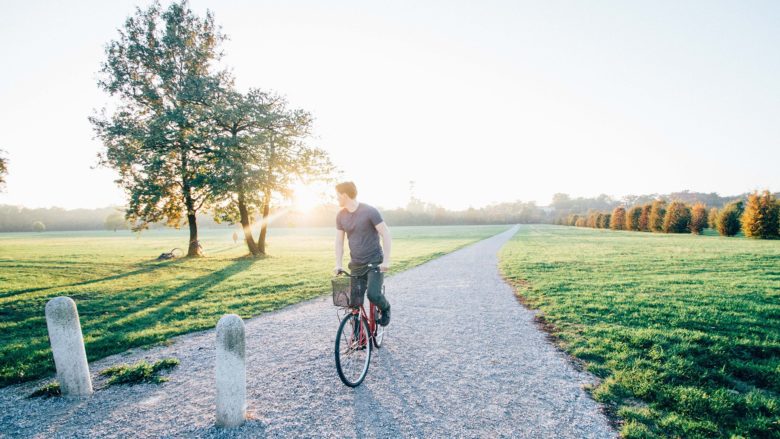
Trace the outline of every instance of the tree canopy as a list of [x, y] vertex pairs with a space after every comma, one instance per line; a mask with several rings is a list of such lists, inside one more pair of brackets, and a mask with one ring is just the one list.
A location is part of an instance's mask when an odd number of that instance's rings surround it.
[[[334, 169], [324, 151], [307, 145], [304, 140], [311, 132], [312, 116], [304, 110], [290, 109], [285, 97], [255, 89], [243, 94], [235, 89], [233, 77], [215, 66], [222, 56], [220, 46], [224, 39], [210, 12], [202, 19], [190, 10], [186, 1], [171, 4], [165, 11], [156, 2], [146, 9], [137, 8], [119, 32], [119, 37], [108, 44], [98, 86], [120, 101], [113, 112], [103, 111], [90, 118], [97, 136], [104, 142], [105, 150], [99, 155], [100, 163], [119, 172], [118, 184], [126, 191], [129, 200], [125, 214], [135, 230], [145, 229], [151, 223], [163, 221], [176, 228], [187, 222], [190, 232], [189, 256], [200, 256], [197, 228], [197, 213], [203, 211], [213, 212], [216, 220], [241, 223], [250, 253], [265, 253], [266, 228], [273, 197], [290, 197], [292, 184], [300, 179], [325, 178]], [[260, 237], [255, 243], [250, 226], [257, 215], [263, 219]]]
[[[267, 229], [272, 200], [276, 197], [289, 198], [291, 194], [291, 186], [296, 180], [325, 179], [332, 173], [333, 167], [325, 151], [308, 146], [303, 140], [311, 133], [312, 116], [304, 110], [290, 109], [284, 97], [252, 88], [246, 95], [233, 91], [226, 91], [212, 114], [216, 129], [215, 172], [211, 174], [210, 185], [215, 202], [215, 214], [218, 220], [241, 224], [249, 251], [253, 254], [264, 254]], [[251, 226], [257, 216], [262, 219], [260, 235], [256, 243], [252, 235]]]
[[209, 12], [204, 19], [196, 16], [185, 2], [171, 4], [166, 11], [157, 2], [145, 10], [137, 8], [135, 14], [127, 19], [117, 38], [108, 44], [98, 86], [120, 101], [118, 107], [110, 114], [105, 110], [90, 118], [97, 136], [104, 142], [105, 150], [99, 155], [100, 163], [119, 172], [118, 182], [128, 195], [127, 218], [133, 222], [135, 230], [146, 228], [149, 223], [164, 220], [171, 226], [179, 227], [186, 219], [190, 229], [189, 256], [198, 256], [196, 213], [208, 205], [210, 198], [207, 176], [214, 162], [209, 158], [210, 146], [208, 112], [222, 84], [229, 81], [228, 74], [215, 70], [214, 63], [222, 57], [219, 46], [224, 39]]

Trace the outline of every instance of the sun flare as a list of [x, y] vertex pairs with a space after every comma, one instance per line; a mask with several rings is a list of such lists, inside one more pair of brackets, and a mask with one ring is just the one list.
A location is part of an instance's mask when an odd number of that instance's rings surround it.
[[326, 192], [326, 188], [318, 184], [309, 184], [299, 183], [293, 186], [293, 208], [302, 212], [306, 213], [310, 212], [319, 206], [327, 203], [331, 201]]

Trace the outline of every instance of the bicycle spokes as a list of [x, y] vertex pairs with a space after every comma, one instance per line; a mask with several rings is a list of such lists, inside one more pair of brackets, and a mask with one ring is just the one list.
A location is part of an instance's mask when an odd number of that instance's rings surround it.
[[354, 314], [345, 316], [340, 325], [337, 334], [335, 357], [338, 374], [344, 383], [349, 386], [354, 387], [360, 384], [363, 380], [367, 372], [371, 353], [371, 347], [370, 338], [366, 321], [358, 314]]
[[364, 349], [368, 341], [368, 335], [363, 327], [366, 325], [359, 324], [360, 320], [356, 315], [351, 324], [352, 324], [351, 335], [348, 346], [350, 350], [359, 350]]

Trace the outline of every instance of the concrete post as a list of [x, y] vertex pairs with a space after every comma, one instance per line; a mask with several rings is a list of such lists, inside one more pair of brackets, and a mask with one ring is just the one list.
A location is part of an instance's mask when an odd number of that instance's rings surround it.
[[244, 423], [246, 412], [246, 378], [245, 355], [245, 336], [244, 323], [238, 315], [232, 314], [227, 314], [220, 319], [217, 325], [216, 332], [216, 381], [217, 405], [216, 422], [218, 426], [227, 427], [236, 427]]
[[57, 297], [49, 301], [45, 307], [45, 312], [49, 337], [55, 364], [57, 376], [60, 386], [63, 396], [90, 396], [93, 391], [77, 308], [75, 302], [68, 297]]

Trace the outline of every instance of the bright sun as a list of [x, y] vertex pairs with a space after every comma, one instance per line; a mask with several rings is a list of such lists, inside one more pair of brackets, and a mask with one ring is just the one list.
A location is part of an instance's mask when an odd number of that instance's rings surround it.
[[298, 183], [292, 187], [294, 193], [293, 196], [293, 207], [303, 212], [310, 212], [315, 208], [329, 201], [324, 194], [323, 188], [318, 185], [307, 185], [302, 183]]

